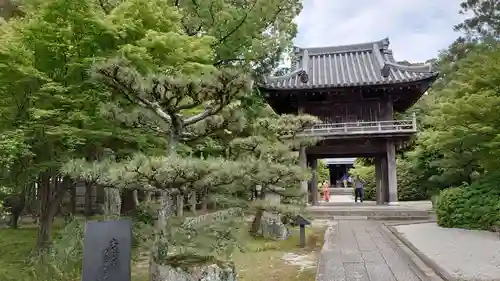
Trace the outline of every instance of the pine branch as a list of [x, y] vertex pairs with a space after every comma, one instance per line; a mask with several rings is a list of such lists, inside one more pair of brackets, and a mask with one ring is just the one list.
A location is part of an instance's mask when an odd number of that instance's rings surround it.
[[[247, 93], [250, 88], [250, 81], [242, 74], [230, 69], [218, 71], [212, 74], [198, 78], [177, 78], [168, 76], [144, 78], [135, 70], [125, 66], [123, 62], [112, 62], [97, 67], [98, 78], [102, 79], [106, 84], [120, 94], [124, 95], [127, 99], [139, 105], [152, 110], [163, 120], [173, 126], [174, 119], [178, 119], [181, 127], [188, 126], [220, 113], [226, 107], [238, 97]], [[185, 118], [182, 114], [183, 110], [195, 108], [204, 104], [205, 108], [202, 112]]]
[[110, 62], [112, 63], [98, 67], [96, 71], [107, 84], [109, 86], [119, 93], [125, 96], [131, 102], [153, 110], [157, 115], [165, 121], [170, 123], [172, 122], [171, 118], [161, 107], [158, 102], [151, 101], [144, 97], [144, 90], [141, 85], [144, 81], [136, 71], [128, 67], [122, 66], [118, 63]]

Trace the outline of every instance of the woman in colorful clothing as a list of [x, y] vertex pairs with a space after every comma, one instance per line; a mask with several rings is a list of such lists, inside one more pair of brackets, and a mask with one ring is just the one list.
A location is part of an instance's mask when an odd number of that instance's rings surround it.
[[323, 191], [324, 201], [329, 202], [330, 198], [330, 189], [329, 191], [330, 186], [329, 182], [327, 181], [328, 180], [324, 181], [322, 189], [323, 189]]

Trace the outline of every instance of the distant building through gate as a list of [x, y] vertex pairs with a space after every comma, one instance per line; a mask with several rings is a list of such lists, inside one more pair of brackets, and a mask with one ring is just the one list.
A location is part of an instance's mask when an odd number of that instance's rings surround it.
[[322, 159], [327, 166], [329, 170], [330, 179], [331, 187], [341, 187], [341, 181], [343, 176], [348, 174], [350, 169], [352, 169], [355, 162], [357, 158], [325, 158], [327, 159]]
[[[291, 72], [282, 76], [268, 77], [260, 87], [271, 107], [279, 114], [310, 114], [318, 117], [323, 122], [302, 132], [302, 137], [321, 137], [321, 141], [316, 146], [300, 148], [301, 165], [310, 167], [314, 173], [310, 183], [311, 203], [316, 206], [318, 200], [316, 169], [318, 158], [374, 157], [376, 165], [377, 191], [377, 204], [397, 204], [396, 157], [396, 150], [417, 133], [416, 117], [412, 117], [399, 120], [395, 119], [394, 113], [402, 113], [411, 107], [436, 80], [438, 73], [432, 69], [430, 64], [407, 65], [397, 63], [389, 46], [389, 39], [384, 39], [379, 41], [334, 47], [304, 48], [294, 47]], [[303, 181], [302, 187], [305, 192], [308, 188], [308, 183]]]

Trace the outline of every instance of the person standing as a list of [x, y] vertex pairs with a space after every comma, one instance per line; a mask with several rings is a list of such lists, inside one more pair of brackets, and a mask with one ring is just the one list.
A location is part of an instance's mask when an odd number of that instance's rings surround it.
[[355, 191], [355, 201], [356, 203], [359, 197], [360, 202], [363, 202], [364, 200], [364, 186], [365, 182], [362, 178], [357, 175], [356, 175], [354, 179]]
[[329, 202], [330, 198], [330, 189], [329, 191], [330, 186], [329, 182], [326, 180], [325, 180], [322, 187], [323, 191], [323, 195], [324, 199], [325, 202]]
[[342, 178], [342, 181], [345, 189], [346, 188], [348, 187], [348, 178], [347, 174], [344, 174]]

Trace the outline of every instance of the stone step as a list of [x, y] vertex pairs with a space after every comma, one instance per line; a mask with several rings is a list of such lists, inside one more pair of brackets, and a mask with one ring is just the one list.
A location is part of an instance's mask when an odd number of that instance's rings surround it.
[[334, 216], [333, 219], [336, 220], [366, 220], [369, 218], [366, 216]]
[[331, 219], [351, 217], [355, 218], [362, 217], [366, 217], [367, 219], [380, 220], [424, 220], [431, 219], [432, 215], [427, 210], [423, 210], [403, 208], [395, 208], [391, 206], [371, 207], [372, 206], [352, 207], [343, 206], [325, 207], [313, 206], [315, 207], [309, 207], [307, 211], [312, 217], [320, 219]]
[[351, 188], [330, 188], [330, 193], [332, 196], [339, 195], [352, 195], [353, 193], [353, 189]]
[[324, 205], [329, 206], [327, 205], [344, 204], [354, 204], [354, 196], [350, 195], [334, 195], [336, 196], [331, 196], [329, 202], [321, 201], [324, 199], [322, 198], [321, 197], [322, 200], [318, 202], [318, 205], [322, 206]]
[[[362, 203], [354, 202], [354, 197], [346, 198], [345, 199], [347, 200], [339, 200], [337, 201], [335, 197], [330, 197], [330, 202], [320, 201], [317, 206], [324, 207], [340, 207], [345, 206], [343, 207], [355, 206], [359, 206], [360, 204], [373, 206], [377, 205], [370, 202], [364, 202]], [[344, 196], [348, 196], [346, 195], [341, 195]]]

